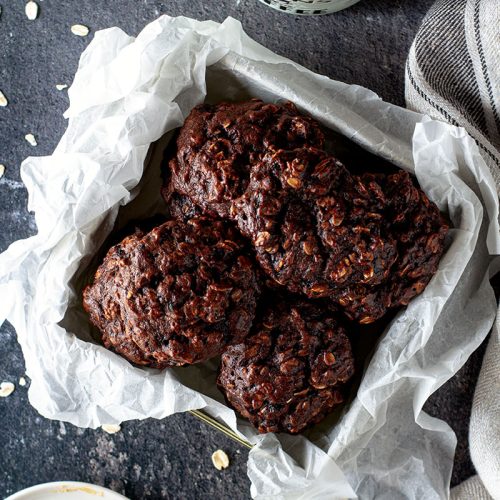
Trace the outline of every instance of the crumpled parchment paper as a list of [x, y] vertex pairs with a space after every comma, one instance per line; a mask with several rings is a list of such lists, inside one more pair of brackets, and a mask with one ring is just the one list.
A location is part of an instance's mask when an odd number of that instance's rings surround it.
[[[52, 156], [26, 159], [20, 172], [29, 192], [29, 209], [35, 212], [38, 235], [13, 244], [0, 257], [0, 321], [9, 320], [16, 329], [32, 382], [29, 393], [30, 402], [42, 415], [86, 427], [149, 417], [160, 418], [190, 409], [203, 409], [255, 444], [249, 455], [248, 469], [254, 498], [319, 498], [436, 499], [447, 498], [456, 438], [447, 424], [424, 413], [422, 407], [428, 396], [452, 376], [487, 335], [495, 316], [495, 298], [487, 279], [492, 256], [500, 253], [497, 197], [493, 181], [475, 145], [464, 131], [383, 102], [370, 90], [321, 77], [267, 50], [249, 38], [236, 20], [229, 18], [222, 24], [165, 16], [147, 26], [135, 39], [116, 28], [100, 31], [83, 54], [69, 95], [68, 128]], [[356, 397], [336, 419], [336, 425], [324, 425], [305, 436], [258, 435], [225, 405], [213, 382], [216, 362], [180, 369], [160, 371], [134, 367], [93, 340], [92, 331], [81, 306], [81, 289], [97, 252], [114, 226], [121, 227], [128, 221], [161, 212], [158, 163], [151, 159], [162, 154], [159, 146], [148, 156], [149, 145], [180, 125], [193, 106], [205, 100], [236, 99], [252, 96], [272, 101], [286, 98], [359, 146], [416, 174], [422, 188], [453, 221], [450, 246], [442, 260], [439, 270], [425, 291], [396, 316], [381, 338], [368, 364]]]

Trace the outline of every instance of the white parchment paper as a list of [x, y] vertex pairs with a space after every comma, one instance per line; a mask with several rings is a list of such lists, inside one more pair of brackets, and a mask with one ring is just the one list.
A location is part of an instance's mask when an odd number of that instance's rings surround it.
[[[149, 417], [162, 418], [172, 413], [201, 408], [256, 444], [249, 456], [248, 469], [254, 498], [289, 498], [436, 499], [447, 498], [456, 438], [448, 425], [421, 411], [427, 397], [455, 373], [486, 336], [496, 315], [495, 299], [487, 278], [492, 255], [500, 253], [497, 197], [494, 184], [476, 146], [464, 131], [386, 103], [368, 89], [329, 80], [274, 54], [247, 37], [238, 22], [230, 18], [221, 24], [165, 16], [147, 26], [135, 39], [116, 28], [98, 32], [82, 56], [69, 96], [68, 129], [51, 157], [26, 159], [20, 172], [29, 192], [29, 209], [35, 212], [38, 235], [13, 244], [0, 257], [0, 321], [7, 319], [15, 326], [32, 382], [29, 392], [30, 403], [44, 416], [87, 427]], [[162, 153], [158, 146], [148, 157], [150, 145], [181, 124], [193, 106], [205, 100], [236, 99], [251, 96], [270, 100], [289, 99], [335, 131], [369, 151], [415, 173], [423, 189], [452, 219], [451, 243], [433, 280], [422, 294], [397, 315], [381, 339], [368, 364], [356, 397], [337, 419], [337, 425], [325, 425], [306, 436], [257, 435], [250, 426], [226, 407], [214, 384], [215, 362], [182, 369], [160, 371], [135, 367], [92, 340], [92, 331], [80, 305], [80, 291], [93, 257], [114, 226], [161, 212], [158, 163], [150, 159]]]

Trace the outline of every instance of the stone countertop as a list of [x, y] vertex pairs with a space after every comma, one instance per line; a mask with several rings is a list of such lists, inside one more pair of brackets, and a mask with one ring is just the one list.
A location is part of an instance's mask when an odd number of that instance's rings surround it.
[[[24, 13], [24, 2], [0, 1], [0, 88], [8, 98], [9, 106], [0, 109], [0, 162], [6, 166], [5, 175], [0, 181], [0, 252], [15, 240], [34, 234], [36, 228], [33, 216], [26, 210], [27, 196], [19, 175], [19, 165], [28, 155], [50, 155], [66, 126], [62, 114], [68, 104], [66, 91], [56, 91], [55, 84], [70, 84], [81, 53], [97, 30], [117, 25], [133, 36], [146, 24], [162, 14], [177, 15], [222, 21], [227, 15], [239, 19], [249, 35], [270, 49], [330, 78], [369, 87], [388, 101], [404, 106], [404, 62], [413, 37], [432, 0], [365, 0], [341, 13], [313, 18], [291, 16], [274, 11], [254, 0], [114, 0], [110, 2], [95, 2], [91, 0], [39, 0], [40, 14], [36, 21], [28, 21]], [[18, 381], [24, 373], [24, 362], [13, 328], [6, 324], [0, 329], [0, 380], [15, 382], [17, 391], [0, 402], [0, 498], [37, 483], [59, 480], [87, 481], [110, 487], [133, 499], [162, 498], [249, 498], [249, 481], [246, 475], [247, 450], [188, 414], [176, 415], [160, 421], [153, 420], [126, 422], [118, 434], [110, 435], [100, 430], [79, 429], [69, 424], [44, 419], [29, 405], [26, 387], [19, 386]], [[425, 408], [430, 414], [445, 419], [457, 433], [458, 444], [452, 483], [457, 484], [474, 473], [467, 448], [467, 429], [474, 387], [484, 350], [483, 345], [457, 375], [433, 395]], [[210, 454], [218, 448], [226, 450], [232, 462], [227, 470], [220, 472], [211, 465]], [[84, 39], [71, 35], [69, 27], [77, 22], [91, 27], [91, 34]], [[32, 132], [38, 140], [38, 147], [30, 146], [23, 137]]]

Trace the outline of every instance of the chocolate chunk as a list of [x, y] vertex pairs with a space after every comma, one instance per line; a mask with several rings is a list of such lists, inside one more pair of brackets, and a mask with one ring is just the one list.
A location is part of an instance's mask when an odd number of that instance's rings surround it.
[[189, 197], [180, 194], [174, 191], [168, 198], [167, 209], [169, 217], [176, 220], [186, 222], [195, 217], [202, 215], [202, 210], [196, 205], [192, 201]]

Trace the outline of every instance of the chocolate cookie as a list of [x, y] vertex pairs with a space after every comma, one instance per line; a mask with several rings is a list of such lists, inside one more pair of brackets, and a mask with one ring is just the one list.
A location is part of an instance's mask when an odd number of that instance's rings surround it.
[[171, 215], [182, 220], [204, 212], [233, 220], [252, 243], [261, 268], [274, 283], [310, 298], [330, 298], [349, 318], [362, 323], [370, 323], [382, 317], [389, 308], [407, 304], [409, 300], [423, 290], [437, 269], [448, 227], [437, 208], [418, 187], [414, 179], [404, 171], [388, 174], [353, 175], [336, 159], [321, 149], [324, 139], [320, 126], [311, 118], [300, 115], [293, 104], [275, 105], [253, 100], [249, 102], [199, 106], [193, 110], [178, 134], [176, 153], [165, 173], [164, 196], [169, 205]]
[[258, 288], [252, 263], [245, 255], [236, 231], [223, 222], [197, 217], [186, 222], [173, 221], [166, 222], [146, 234], [140, 232], [128, 237], [110, 249], [96, 273], [93, 284], [84, 289], [84, 306], [93, 322], [102, 333], [104, 345], [120, 354], [133, 363], [159, 368], [196, 363], [220, 354], [229, 343], [241, 341], [248, 333], [254, 318]]
[[350, 342], [343, 328], [337, 321], [334, 315], [311, 303], [281, 301], [270, 306], [257, 326], [243, 342], [231, 346], [224, 352], [217, 383], [228, 401], [240, 414], [249, 419], [259, 432], [279, 432], [298, 433], [308, 426], [319, 422], [343, 400], [342, 387], [354, 374], [354, 365]]
[[409, 174], [403, 171], [390, 175], [383, 174], [358, 176], [353, 175], [335, 158], [316, 148], [304, 147], [289, 151], [280, 150], [267, 153], [251, 170], [249, 184], [244, 194], [231, 203], [230, 214], [244, 235], [251, 239], [261, 266], [269, 276], [292, 292], [305, 294], [309, 298], [329, 297], [342, 307], [348, 316], [363, 323], [369, 323], [381, 317], [389, 307], [406, 304], [408, 299], [421, 292], [434, 273], [443, 250], [447, 228], [437, 208], [413, 182]]
[[301, 114], [291, 102], [281, 105], [264, 103], [256, 98], [247, 102], [210, 105], [205, 104], [195, 107], [186, 120], [177, 138], [177, 153], [169, 163], [165, 182], [172, 184], [163, 193], [167, 194], [175, 191], [187, 196], [206, 213], [227, 217], [230, 202], [245, 191], [248, 183], [250, 167], [259, 160], [265, 152], [282, 148], [294, 148], [303, 145], [322, 147], [325, 139], [318, 123], [311, 118]]
[[416, 179], [402, 169], [396, 173], [388, 175], [378, 174], [365, 174], [360, 178], [371, 192], [381, 191], [386, 199], [385, 208], [382, 213], [387, 229], [387, 233], [392, 235], [397, 244], [397, 257], [385, 280], [376, 286], [366, 286], [362, 284], [353, 284], [337, 295], [336, 300], [343, 308], [348, 316], [363, 323], [369, 323], [381, 317], [389, 308], [407, 305], [411, 299], [422, 292], [436, 272], [445, 247], [445, 241], [449, 226], [437, 207], [416, 184]]

